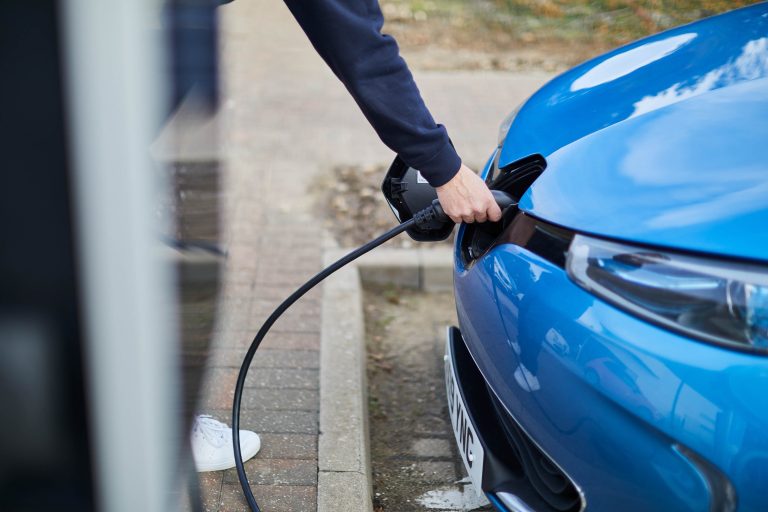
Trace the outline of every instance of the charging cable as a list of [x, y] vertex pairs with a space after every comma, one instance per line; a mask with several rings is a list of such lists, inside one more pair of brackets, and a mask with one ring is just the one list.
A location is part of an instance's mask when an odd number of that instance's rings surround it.
[[[252, 492], [244, 467], [240, 445], [239, 432], [241, 403], [246, 377], [253, 358], [257, 349], [268, 332], [281, 315], [300, 298], [326, 278], [349, 263], [412, 227], [425, 227], [433, 221], [451, 222], [440, 205], [438, 200], [434, 200], [431, 205], [418, 212], [410, 219], [402, 223], [373, 240], [354, 250], [321, 271], [306, 282], [281, 303], [271, 314], [263, 324], [254, 338], [246, 354], [240, 369], [234, 393], [232, 413], [232, 430], [233, 446], [236, 469], [241, 486], [249, 506], [252, 512], [262, 512]], [[509, 194], [494, 190], [492, 192], [495, 200], [502, 210], [515, 203], [513, 199]]]

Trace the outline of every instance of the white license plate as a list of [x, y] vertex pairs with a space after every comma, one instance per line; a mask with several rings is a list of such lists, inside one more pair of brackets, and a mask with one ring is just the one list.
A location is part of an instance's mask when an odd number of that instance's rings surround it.
[[451, 352], [449, 331], [446, 347], [445, 370], [446, 388], [450, 418], [459, 451], [470, 478], [478, 495], [484, 495], [481, 487], [484, 461], [484, 451], [477, 435], [476, 430], [469, 417], [463, 397], [457, 383], [456, 375]]

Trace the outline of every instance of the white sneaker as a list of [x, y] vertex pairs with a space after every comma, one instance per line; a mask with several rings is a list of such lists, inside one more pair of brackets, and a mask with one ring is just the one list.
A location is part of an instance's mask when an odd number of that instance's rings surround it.
[[[198, 472], [216, 471], [228, 469], [235, 466], [232, 438], [232, 429], [208, 415], [202, 415], [196, 417], [191, 436], [192, 451], [196, 467]], [[239, 430], [242, 461], [247, 461], [256, 455], [260, 449], [260, 438], [255, 432], [244, 430]]]

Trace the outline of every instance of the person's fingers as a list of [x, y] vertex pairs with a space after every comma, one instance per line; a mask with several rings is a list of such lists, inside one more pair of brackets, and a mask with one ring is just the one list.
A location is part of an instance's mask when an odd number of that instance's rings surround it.
[[469, 224], [473, 223], [475, 220], [475, 215], [473, 211], [470, 209], [468, 209], [463, 212], [462, 217], [463, 222]]
[[490, 221], [495, 222], [499, 221], [502, 216], [501, 210], [494, 200], [486, 212], [487, 216]]
[[456, 208], [451, 205], [442, 209], [448, 217], [455, 223], [461, 223], [463, 219], [461, 213], [456, 210]]
[[438, 196], [445, 212], [455, 223], [467, 223], [492, 221], [496, 222], [501, 219], [502, 213], [486, 184], [470, 169], [463, 165], [457, 174], [447, 183], [437, 188]]

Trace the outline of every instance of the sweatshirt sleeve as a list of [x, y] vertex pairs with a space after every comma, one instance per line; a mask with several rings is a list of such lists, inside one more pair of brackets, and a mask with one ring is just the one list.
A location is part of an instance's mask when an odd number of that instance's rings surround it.
[[449, 181], [458, 171], [461, 165], [461, 159], [451, 145], [445, 127], [436, 123], [427, 109], [405, 61], [400, 57], [398, 45], [392, 37], [381, 33], [383, 18], [378, 0], [285, 0], [286, 4], [320, 55], [352, 95], [365, 116], [383, 142], [409, 165], [419, 170], [432, 186], [437, 187]]

